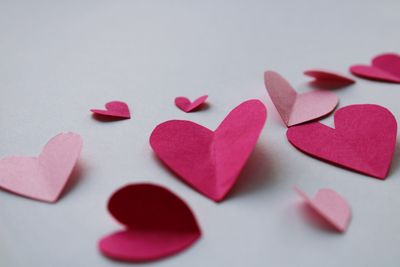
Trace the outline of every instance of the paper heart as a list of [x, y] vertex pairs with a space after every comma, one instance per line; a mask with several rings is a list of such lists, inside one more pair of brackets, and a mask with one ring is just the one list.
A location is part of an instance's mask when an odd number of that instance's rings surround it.
[[128, 105], [126, 103], [119, 101], [113, 101], [106, 103], [105, 108], [106, 106], [106, 110], [94, 109], [89, 110], [95, 114], [96, 114], [104, 116], [108, 116], [112, 117], [129, 119], [130, 117], [130, 113]]
[[332, 189], [320, 189], [317, 193], [314, 199], [309, 198], [303, 191], [296, 187], [295, 186], [295, 190], [299, 195], [303, 197], [307, 204], [319, 215], [323, 218], [339, 232], [343, 232], [347, 229], [351, 216], [351, 211], [349, 206], [345, 199]]
[[175, 254], [189, 247], [201, 236], [201, 232], [196, 220], [192, 212], [185, 202], [166, 188], [160, 186], [149, 184], [132, 184], [121, 188], [114, 193], [109, 200], [108, 205], [108, 210], [117, 221], [126, 226], [125, 230], [119, 231], [102, 238], [99, 242], [99, 250], [106, 256], [116, 260], [138, 262], [155, 260]]
[[272, 71], [266, 71], [264, 75], [265, 86], [273, 102], [285, 124], [291, 126], [309, 121], [323, 116], [333, 111], [338, 103], [338, 99], [336, 95], [331, 92], [319, 90], [320, 91], [313, 91], [301, 94], [298, 94], [284, 78], [277, 73]]
[[7, 157], [0, 160], [0, 187], [8, 191], [27, 197], [38, 200], [49, 202], [54, 202], [58, 199], [70, 176], [79, 157], [82, 145], [82, 139], [78, 134], [70, 133], [63, 133], [54, 137], [47, 143], [38, 157]]
[[248, 100], [233, 109], [214, 132], [202, 126], [190, 121], [176, 120], [168, 121], [160, 124], [153, 131], [150, 137], [150, 142], [151, 146], [157, 155], [166, 165], [186, 182], [201, 193], [215, 201], [221, 201], [233, 186], [240, 172], [244, 166], [254, 147], [262, 130], [266, 120], [266, 109], [263, 103], [258, 100]]
[[397, 130], [397, 124], [395, 118], [388, 109], [376, 105], [366, 104], [364, 105], [352, 105], [339, 109], [334, 115], [335, 129], [331, 128], [318, 122], [301, 125], [289, 128], [287, 132], [287, 137], [291, 144], [300, 150], [310, 155], [334, 164], [351, 169], [355, 171], [381, 179], [385, 179], [387, 175], [394, 152], [396, 142]]
[[311, 70], [304, 71], [304, 74], [311, 77], [315, 78], [316, 80], [320, 80], [330, 82], [332, 82], [344, 84], [351, 84], [356, 82], [352, 79], [339, 73], [334, 72], [326, 70], [317, 69], [313, 69]]
[[373, 58], [371, 66], [365, 65], [355, 65], [350, 67], [350, 71], [355, 75], [365, 78], [381, 81], [391, 82], [396, 83], [400, 83], [400, 55], [394, 54], [384, 54], [377, 56]]
[[193, 111], [199, 107], [205, 102], [208, 97], [208, 95], [206, 95], [199, 97], [199, 98], [192, 102], [189, 99], [185, 97], [179, 97], [175, 98], [175, 104], [177, 107], [185, 112], [189, 112]]

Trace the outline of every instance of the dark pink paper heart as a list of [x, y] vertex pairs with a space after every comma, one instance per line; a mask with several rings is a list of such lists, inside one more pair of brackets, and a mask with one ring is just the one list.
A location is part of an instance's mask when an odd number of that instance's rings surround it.
[[229, 113], [228, 115], [214, 132], [202, 126], [190, 121], [176, 120], [168, 121], [160, 124], [153, 131], [150, 137], [150, 142], [151, 146], [159, 158], [172, 170], [187, 183], [206, 196], [216, 201], [221, 201], [233, 186], [240, 172], [244, 166], [256, 143], [265, 123], [267, 115], [265, 105], [258, 100], [250, 100], [241, 104]]
[[304, 74], [310, 77], [314, 77], [316, 81], [320, 81], [336, 83], [341, 84], [351, 84], [356, 82], [352, 79], [342, 74], [330, 71], [321, 69], [312, 69], [310, 70], [304, 71]]
[[108, 209], [112, 216], [122, 224], [125, 225], [126, 229], [113, 233], [103, 238], [99, 242], [99, 250], [106, 256], [116, 260], [134, 262], [152, 261], [175, 254], [182, 251], [190, 246], [201, 237], [201, 232], [194, 215], [186, 203], [172, 192], [165, 188], [157, 185], [142, 183], [144, 184], [133, 184], [122, 187], [114, 193], [109, 200], [108, 205]]
[[95, 109], [91, 109], [90, 111], [98, 115], [119, 118], [129, 119], [130, 117], [130, 113], [129, 108], [127, 104], [121, 101], [113, 101], [106, 103], [105, 108], [106, 106], [106, 110]]
[[197, 109], [205, 102], [208, 97], [208, 95], [205, 95], [198, 98], [192, 102], [187, 98], [185, 97], [179, 97], [175, 98], [175, 105], [180, 109], [185, 112], [189, 112], [193, 111]]
[[365, 65], [355, 65], [350, 67], [350, 71], [355, 75], [365, 78], [374, 80], [390, 82], [395, 83], [400, 83], [400, 56], [396, 54], [392, 54], [383, 54], [375, 57], [372, 61], [371, 66]]
[[383, 107], [377, 105], [366, 104], [362, 105], [352, 105], [339, 109], [334, 115], [335, 129], [331, 128], [318, 122], [301, 125], [289, 128], [287, 132], [287, 137], [291, 144], [300, 150], [315, 157], [337, 165], [351, 169], [367, 175], [381, 179], [385, 179], [387, 175], [393, 156], [396, 143], [397, 129], [397, 124], [395, 118], [390, 111]]

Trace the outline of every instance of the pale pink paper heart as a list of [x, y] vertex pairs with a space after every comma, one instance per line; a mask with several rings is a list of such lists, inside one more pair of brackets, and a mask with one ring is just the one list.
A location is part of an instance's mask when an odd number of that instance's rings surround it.
[[264, 75], [265, 86], [270, 96], [282, 119], [287, 126], [291, 126], [309, 121], [323, 116], [333, 111], [338, 103], [338, 99], [336, 95], [329, 91], [321, 90], [298, 94], [286, 80], [276, 72], [271, 71], [267, 71]]
[[7, 157], [0, 160], [0, 187], [8, 191], [30, 198], [47, 202], [53, 202], [57, 201], [70, 176], [79, 157], [82, 145], [82, 139], [78, 134], [70, 133], [63, 133], [54, 137], [47, 143], [38, 157]]
[[180, 109], [185, 112], [189, 112], [193, 111], [197, 109], [205, 102], [208, 97], [208, 95], [205, 95], [198, 98], [192, 102], [187, 98], [185, 97], [179, 97], [175, 98], [175, 105]]
[[331, 128], [318, 122], [301, 125], [289, 128], [287, 132], [287, 137], [291, 144], [300, 150], [310, 155], [334, 164], [340, 166], [381, 179], [385, 179], [389, 170], [396, 143], [397, 129], [397, 123], [392, 113], [385, 108], [377, 105], [366, 104], [364, 105], [352, 105], [341, 108], [334, 115], [335, 128]]
[[304, 75], [315, 78], [315, 80], [320, 81], [337, 83], [344, 84], [350, 84], [355, 83], [355, 80], [351, 79], [351, 78], [339, 73], [330, 71], [328, 70], [316, 69], [312, 69], [310, 70], [304, 71]]
[[129, 108], [127, 104], [121, 101], [113, 101], [106, 103], [105, 108], [106, 106], [106, 110], [96, 109], [91, 109], [90, 111], [97, 115], [113, 117], [118, 118], [122, 118], [129, 119], [130, 117], [130, 113]]
[[114, 193], [109, 200], [108, 205], [108, 209], [114, 218], [126, 227], [126, 229], [113, 233], [103, 238], [99, 242], [99, 250], [106, 256], [116, 260], [135, 262], [151, 261], [170, 256], [184, 250], [189, 247], [200, 238], [201, 232], [194, 215], [186, 203], [172, 192], [163, 187], [151, 184], [133, 184], [122, 187]]
[[355, 75], [365, 78], [374, 80], [390, 82], [395, 83], [400, 83], [400, 55], [388, 53], [389, 54], [385, 54], [379, 55], [373, 58], [371, 66], [365, 65], [355, 65], [350, 67], [350, 71]]
[[303, 191], [296, 187], [295, 186], [295, 191], [301, 196], [302, 196], [308, 205], [320, 216], [324, 219], [339, 232], [344, 232], [348, 227], [351, 216], [351, 210], [346, 200], [336, 192], [331, 189], [320, 189], [316, 195], [313, 199], [308, 197]]
[[258, 100], [248, 100], [232, 110], [215, 131], [209, 129], [190, 121], [176, 120], [168, 121], [160, 124], [153, 131], [150, 137], [150, 142], [151, 146], [159, 158], [173, 171], [182, 179], [194, 188], [206, 196], [216, 201], [221, 201], [234, 185], [240, 172], [244, 166], [256, 143], [265, 123], [267, 115], [265, 105]]

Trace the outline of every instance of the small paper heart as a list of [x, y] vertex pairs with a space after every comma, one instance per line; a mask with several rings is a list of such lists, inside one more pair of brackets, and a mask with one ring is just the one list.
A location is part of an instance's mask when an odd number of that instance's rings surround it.
[[314, 199], [308, 197], [303, 191], [296, 187], [295, 186], [295, 190], [306, 202], [316, 213], [324, 219], [339, 232], [344, 232], [348, 227], [349, 222], [351, 217], [351, 211], [349, 206], [345, 199], [332, 189], [320, 189], [317, 193]]
[[355, 75], [365, 78], [373, 80], [389, 82], [396, 83], [400, 83], [400, 55], [394, 54], [384, 54], [376, 56], [372, 61], [372, 65], [355, 65], [350, 67], [350, 71]]
[[117, 118], [121, 118], [128, 119], [130, 118], [130, 113], [129, 108], [127, 104], [121, 101], [113, 101], [106, 103], [105, 108], [106, 106], [106, 110], [96, 109], [91, 109], [90, 111], [97, 115], [106, 116]]
[[206, 100], [208, 97], [208, 95], [205, 95], [198, 98], [192, 102], [187, 98], [185, 97], [179, 97], [175, 98], [175, 105], [180, 109], [183, 111], [188, 113], [189, 112], [197, 110]]

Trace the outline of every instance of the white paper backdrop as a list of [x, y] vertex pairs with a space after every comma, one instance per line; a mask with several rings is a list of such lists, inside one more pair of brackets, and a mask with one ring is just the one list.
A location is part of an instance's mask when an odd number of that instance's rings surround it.
[[[302, 72], [309, 68], [320, 67], [346, 73], [351, 64], [368, 63], [371, 57], [382, 52], [400, 52], [400, 1], [136, 1], [132, 0], [100, 1], [54, 1], [0, 0], [0, 156], [15, 155], [36, 155], [49, 138], [60, 132], [73, 131], [82, 135], [84, 143], [77, 180], [57, 204], [51, 205], [33, 201], [0, 191], [0, 266], [21, 267], [117, 266], [124, 265], [102, 257], [95, 246], [100, 237], [121, 227], [107, 212], [106, 203], [111, 193], [122, 185], [142, 181], [150, 181], [167, 186], [189, 203], [196, 214], [204, 234], [201, 240], [183, 254], [144, 266], [238, 266], [353, 266], [400, 266], [400, 163], [400, 152], [397, 148], [389, 178], [384, 182], [315, 160], [299, 152], [286, 141], [286, 130], [265, 91], [262, 76], [264, 70], [271, 69], [279, 72], [301, 91], [311, 90]], [[168, 119], [188, 119], [214, 129], [229, 111], [243, 101], [252, 98], [260, 98], [268, 106], [268, 121], [255, 150], [232, 193], [227, 200], [217, 205], [196, 192], [171, 175], [155, 158], [148, 143], [148, 137], [155, 125]], [[353, 218], [347, 233], [343, 235], [330, 232], [310, 223], [300, 204], [300, 199], [290, 188], [296, 184], [312, 195], [321, 187], [331, 187], [343, 195], [353, 207]], [[340, 98], [340, 107], [356, 103], [376, 103], [389, 108], [400, 122], [400, 86], [357, 79], [357, 85], [335, 91]], [[118, 122], [100, 122], [92, 119], [89, 109], [102, 107], [105, 102], [116, 99], [126, 101], [131, 107], [132, 119]], [[173, 105], [175, 96], [184, 95], [193, 98], [209, 93], [210, 108], [201, 112], [185, 114]], [[332, 115], [323, 121], [332, 124]]]

